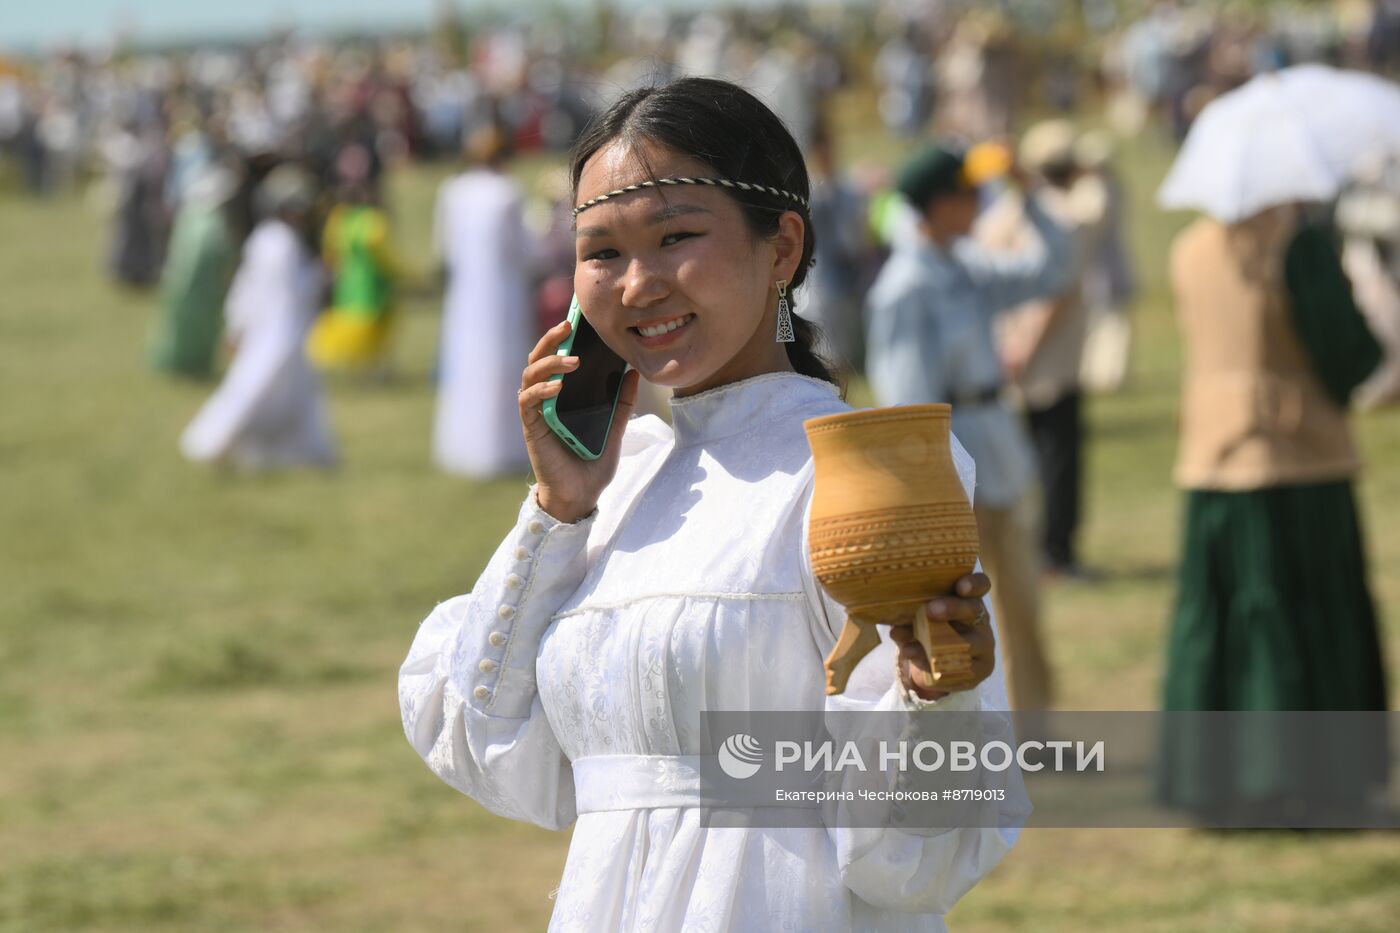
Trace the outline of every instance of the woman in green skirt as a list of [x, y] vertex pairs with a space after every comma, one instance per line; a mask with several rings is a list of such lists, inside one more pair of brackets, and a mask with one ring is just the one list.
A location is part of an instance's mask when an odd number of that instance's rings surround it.
[[[1186, 521], [1164, 690], [1167, 711], [1373, 711], [1386, 709], [1386, 689], [1375, 609], [1367, 586], [1365, 552], [1351, 481], [1361, 466], [1345, 419], [1349, 395], [1378, 364], [1382, 352], [1356, 308], [1329, 230], [1306, 222], [1298, 208], [1284, 205], [1228, 226], [1204, 217], [1183, 231], [1172, 246], [1170, 274], [1185, 351], [1176, 482], [1186, 491]], [[1179, 754], [1161, 774], [1165, 801], [1193, 807], [1227, 805], [1246, 796], [1262, 801], [1288, 796], [1295, 768], [1251, 753], [1250, 780], [1206, 782], [1202, 773]], [[1361, 795], [1377, 774], [1352, 774], [1340, 794]]]

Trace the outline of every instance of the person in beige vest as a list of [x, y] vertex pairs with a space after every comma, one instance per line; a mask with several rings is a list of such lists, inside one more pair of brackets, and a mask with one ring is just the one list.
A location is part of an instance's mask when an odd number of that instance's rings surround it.
[[[1170, 279], [1185, 351], [1176, 480], [1186, 493], [1186, 517], [1163, 699], [1167, 710], [1384, 710], [1386, 691], [1375, 609], [1366, 582], [1365, 557], [1351, 482], [1361, 466], [1346, 420], [1347, 398], [1380, 359], [1380, 349], [1357, 310], [1330, 230], [1305, 223], [1298, 209], [1284, 205], [1229, 226], [1201, 218], [1178, 235], [1170, 254]], [[1203, 789], [1230, 785], [1177, 767], [1163, 786], [1165, 802], [1200, 806]], [[1275, 787], [1231, 787], [1236, 797], [1291, 793], [1289, 767], [1270, 769]], [[1358, 796], [1380, 775], [1354, 774]]]
[[[1186, 492], [1185, 527], [1164, 683], [1164, 708], [1171, 711], [1385, 710], [1386, 688], [1375, 608], [1367, 587], [1365, 555], [1351, 483], [1361, 464], [1346, 421], [1347, 400], [1380, 360], [1381, 350], [1358, 311], [1330, 229], [1308, 224], [1297, 207], [1281, 205], [1229, 226], [1201, 218], [1178, 235], [1170, 253], [1170, 280], [1185, 352], [1176, 481]], [[1315, 780], [1279, 747], [1249, 755], [1247, 762], [1203, 753], [1204, 738], [1187, 727], [1165, 732], [1157, 784], [1162, 803], [1203, 813], [1281, 812], [1280, 803], [1308, 796]], [[1327, 793], [1355, 806], [1384, 783], [1388, 760], [1384, 727], [1362, 744], [1375, 755], [1328, 776]], [[1342, 752], [1355, 757], [1356, 739], [1351, 737]], [[1337, 758], [1319, 749], [1320, 761]]]

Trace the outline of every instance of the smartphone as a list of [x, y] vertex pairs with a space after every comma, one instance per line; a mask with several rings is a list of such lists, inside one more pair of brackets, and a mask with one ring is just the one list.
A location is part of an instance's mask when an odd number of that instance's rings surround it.
[[578, 356], [580, 365], [571, 373], [553, 376], [550, 380], [563, 380], [563, 387], [559, 393], [543, 402], [543, 415], [549, 427], [577, 456], [589, 460], [597, 459], [603, 454], [628, 364], [601, 340], [583, 314], [575, 293], [567, 317], [571, 327], [570, 332], [556, 352], [561, 356]]

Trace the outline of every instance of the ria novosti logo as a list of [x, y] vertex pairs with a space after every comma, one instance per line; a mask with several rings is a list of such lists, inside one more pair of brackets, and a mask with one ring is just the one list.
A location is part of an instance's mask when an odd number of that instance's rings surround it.
[[[998, 740], [981, 743], [965, 740], [943, 742], [928, 740], [916, 742], [879, 740], [874, 760], [854, 741], [839, 743], [831, 740], [820, 742], [775, 741], [773, 771], [780, 773], [792, 765], [805, 772], [829, 772], [885, 770], [936, 772], [1005, 771], [1014, 767], [1033, 773], [1049, 767], [1055, 771], [1105, 771], [1105, 742], [1101, 740], [1090, 745], [1082, 740], [1024, 741], [1015, 745]], [[721, 746], [716, 756], [722, 772], [732, 779], [747, 779], [758, 773], [764, 762], [763, 745], [749, 733], [738, 732], [731, 735]], [[1054, 761], [1040, 760], [1050, 755]]]
[[736, 779], [745, 779], [753, 776], [760, 769], [763, 759], [763, 752], [760, 744], [753, 736], [743, 733], [736, 733], [728, 738], [719, 749], [717, 756], [721, 769], [728, 777]]

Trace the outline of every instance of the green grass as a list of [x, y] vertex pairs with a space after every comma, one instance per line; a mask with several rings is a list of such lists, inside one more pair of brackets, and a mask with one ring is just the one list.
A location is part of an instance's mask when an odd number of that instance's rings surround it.
[[[436, 601], [466, 590], [513, 517], [526, 479], [474, 485], [436, 474], [428, 459], [436, 300], [412, 299], [396, 349], [402, 379], [388, 387], [333, 383], [333, 411], [346, 462], [339, 474], [241, 478], [211, 474], [182, 462], [174, 442], [210, 388], [156, 378], [142, 364], [151, 297], [110, 288], [99, 274], [105, 224], [77, 196], [40, 204], [9, 195], [0, 204], [0, 567], [0, 930], [539, 930], [545, 923], [569, 838], [497, 819], [436, 781], [401, 737], [394, 675], [419, 622]], [[955, 910], [957, 930], [1383, 930], [1400, 914], [1400, 855], [1395, 836], [1066, 830], [1029, 832], [1009, 858]], [[1162, 258], [1176, 222], [1149, 209], [1151, 190], [1167, 164], [1167, 149], [1149, 132], [1125, 148], [1136, 209], [1134, 235], [1145, 278], [1131, 391], [1093, 402], [1086, 557], [1115, 575], [1101, 588], [1066, 586], [1049, 593], [1047, 626], [1067, 708], [1144, 709], [1155, 705], [1178, 525], [1178, 497], [1170, 485], [1178, 351], [1162, 281]], [[1376, 593], [1386, 618], [1392, 671], [1400, 644], [1400, 419], [1389, 412], [1357, 419], [1371, 469], [1362, 483]], [[393, 181], [404, 252], [426, 268], [427, 216], [440, 170], [415, 170]], [[856, 154], [890, 157], [898, 149], [866, 135]]]

